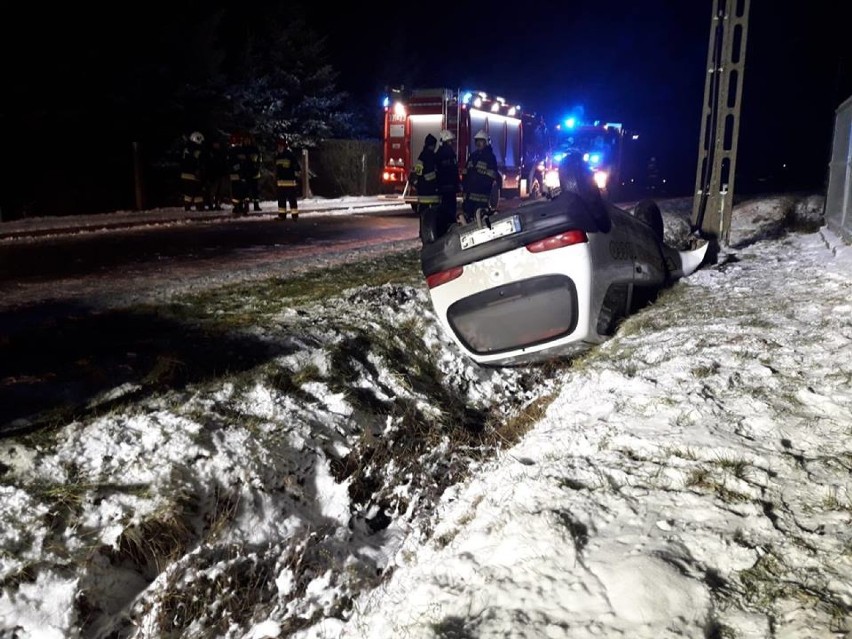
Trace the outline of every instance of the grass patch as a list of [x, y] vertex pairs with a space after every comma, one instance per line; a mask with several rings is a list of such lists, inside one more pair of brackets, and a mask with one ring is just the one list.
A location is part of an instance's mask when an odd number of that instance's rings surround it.
[[665, 455], [677, 457], [689, 461], [698, 461], [700, 458], [696, 451], [688, 447], [684, 448], [667, 447], [663, 449]]
[[717, 361], [710, 364], [697, 365], [690, 370], [691, 374], [696, 378], [701, 379], [705, 379], [717, 374], [720, 369], [720, 365]]
[[277, 315], [296, 306], [304, 305], [339, 295], [348, 289], [362, 287], [381, 286], [385, 284], [422, 284], [419, 250], [409, 250], [379, 257], [315, 270], [299, 275], [230, 284], [185, 297], [178, 303], [169, 305], [164, 311], [177, 318], [200, 321], [209, 321], [221, 327], [238, 328], [256, 325], [262, 318]]
[[[0, 377], [16, 381], [0, 387], [0, 424], [7, 423], [4, 433], [22, 436], [39, 431], [53, 431], [76, 419], [87, 419], [136, 402], [150, 395], [249, 371], [274, 357], [291, 352], [294, 347], [281, 340], [272, 343], [246, 333], [245, 329], [264, 325], [282, 313], [356, 287], [379, 286], [390, 283], [423, 284], [418, 251], [410, 250], [297, 275], [228, 285], [182, 297], [179, 302], [158, 305], [149, 303], [111, 312], [74, 306], [50, 313], [37, 307], [28, 310], [34, 317], [13, 339], [0, 342]], [[133, 391], [116, 399], [94, 400], [125, 384]]]
[[547, 409], [559, 394], [554, 393], [549, 395], [537, 398], [516, 413], [495, 426], [494, 435], [501, 445], [507, 447], [514, 445], [538, 422], [544, 417]]
[[685, 487], [713, 493], [717, 498], [726, 503], [744, 503], [752, 500], [750, 497], [744, 494], [726, 487], [723, 482], [717, 481], [715, 474], [711, 469], [694, 469], [688, 476], [685, 482]]
[[743, 459], [737, 459], [721, 456], [714, 461], [719, 467], [728, 472], [735, 477], [742, 480], [747, 479], [750, 473], [751, 464]]
[[191, 522], [193, 513], [188, 510], [192, 502], [184, 499], [184, 502], [163, 508], [140, 523], [127, 527], [120, 536], [117, 543], [117, 549], [103, 547], [102, 551], [115, 563], [126, 561], [137, 568], [148, 581], [152, 580], [170, 564], [182, 556], [197, 538]]

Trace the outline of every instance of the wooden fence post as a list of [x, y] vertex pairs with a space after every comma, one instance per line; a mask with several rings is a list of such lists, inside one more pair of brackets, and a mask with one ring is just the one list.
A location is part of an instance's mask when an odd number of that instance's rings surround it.
[[134, 179], [135, 201], [135, 210], [143, 210], [144, 202], [142, 176], [142, 166], [140, 154], [140, 146], [138, 142], [132, 142]]
[[311, 194], [309, 182], [310, 178], [309, 153], [308, 149], [303, 149], [302, 153], [303, 157], [302, 167], [303, 181], [303, 198], [310, 198]]

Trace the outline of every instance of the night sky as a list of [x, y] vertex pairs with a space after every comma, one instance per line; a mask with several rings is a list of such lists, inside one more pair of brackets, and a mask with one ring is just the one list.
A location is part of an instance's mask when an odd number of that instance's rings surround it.
[[[393, 5], [393, 10], [359, 9], [363, 19], [329, 22], [327, 6], [314, 5], [310, 18], [325, 27], [341, 86], [360, 99], [377, 104], [384, 85], [405, 79], [411, 85], [483, 90], [498, 94], [555, 120], [570, 107], [582, 105], [588, 118], [619, 122], [641, 134], [637, 155], [656, 156], [674, 191], [689, 195], [694, 187], [707, 54], [713, 4], [710, 0], [612, 0], [594, 3], [577, 2], [497, 3], [436, 0], [430, 3], [366, 3], [377, 7]], [[744, 190], [822, 188], [826, 178], [835, 108], [852, 94], [852, 77], [848, 25], [841, 20], [848, 2], [837, 0], [792, 1], [751, 0], [746, 54], [738, 162], [738, 186]]]
[[[336, 10], [328, 3], [313, 2], [301, 5], [310, 28], [325, 38], [328, 60], [338, 73], [338, 88], [349, 93], [353, 110], [376, 115], [376, 137], [379, 133], [380, 102], [386, 86], [437, 87], [484, 90], [525, 106], [553, 122], [568, 109], [582, 105], [587, 118], [621, 122], [641, 136], [634, 149], [637, 157], [655, 156], [674, 196], [693, 192], [713, 1], [709, 0], [613, 0], [595, 3], [570, 2], [498, 3], [435, 0], [431, 2], [361, 2]], [[751, 0], [736, 187], [743, 191], [821, 189], [825, 186], [835, 108], [852, 94], [847, 24], [840, 19], [849, 0], [813, 0], [809, 2]], [[156, 63], [147, 77], [126, 73], [126, 60], [156, 59], [163, 37], [180, 38], [180, 24], [224, 7], [226, 37], [238, 37], [247, 12], [263, 12], [282, 3], [228, 0], [152, 2], [140, 5], [99, 8], [74, 5], [45, 9], [38, 5], [24, 6], [17, 21], [5, 20], [0, 28], [0, 64], [5, 87], [0, 116], [5, 141], [21, 138], [22, 110], [70, 105], [97, 123], [100, 86], [107, 85], [118, 96], [131, 86], [139, 118], [157, 101]], [[59, 122], [48, 138], [60, 141], [66, 136]], [[6, 145], [6, 164], [15, 160]]]

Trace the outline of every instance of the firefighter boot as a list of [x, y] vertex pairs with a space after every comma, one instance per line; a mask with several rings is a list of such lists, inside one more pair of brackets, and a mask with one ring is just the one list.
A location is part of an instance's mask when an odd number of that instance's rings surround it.
[[253, 209], [256, 213], [257, 212], [261, 211], [261, 208], [258, 202], [254, 202]]
[[291, 210], [291, 216], [294, 221], [298, 221], [299, 217], [299, 215], [297, 211], [293, 210]]

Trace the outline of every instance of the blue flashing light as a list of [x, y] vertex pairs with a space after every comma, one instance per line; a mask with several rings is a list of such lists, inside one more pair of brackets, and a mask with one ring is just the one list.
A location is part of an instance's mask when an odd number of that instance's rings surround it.
[[465, 104], [469, 104], [473, 96], [473, 92], [467, 91], [469, 92], [465, 92], [462, 98], [462, 103]]
[[566, 153], [558, 152], [553, 155], [553, 162], [557, 164], [561, 162], [562, 159], [567, 155]]
[[383, 100], [382, 101], [382, 106], [385, 108], [389, 107], [390, 103], [390, 99], [388, 96], [384, 96]]
[[574, 128], [576, 124], [576, 120], [574, 117], [570, 117], [565, 120], [565, 126], [570, 129]]
[[595, 164], [599, 164], [601, 160], [601, 155], [598, 153], [594, 153], [589, 155], [589, 163], [594, 165]]

